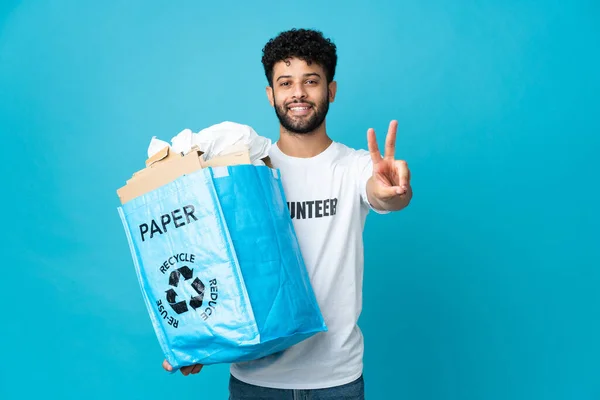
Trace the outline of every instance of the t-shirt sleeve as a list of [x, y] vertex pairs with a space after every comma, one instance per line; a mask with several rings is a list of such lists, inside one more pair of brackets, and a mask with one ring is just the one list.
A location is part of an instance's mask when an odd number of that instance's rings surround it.
[[358, 175], [358, 179], [359, 191], [361, 199], [362, 204], [377, 213], [382, 214], [386, 214], [390, 211], [380, 210], [373, 207], [370, 203], [368, 199], [367, 192], [367, 183], [372, 175], [373, 171], [373, 164], [371, 156], [369, 152], [365, 150], [358, 150], [356, 154], [357, 158]]

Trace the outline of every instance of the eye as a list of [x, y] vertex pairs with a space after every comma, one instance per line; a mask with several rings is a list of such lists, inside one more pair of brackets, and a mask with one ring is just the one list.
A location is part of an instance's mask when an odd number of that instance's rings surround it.
[[307, 84], [311, 85], [319, 83], [315, 80], [309, 80], [308, 79]]
[[281, 81], [280, 86], [289, 86], [290, 82], [284, 82], [286, 81], [282, 82]]

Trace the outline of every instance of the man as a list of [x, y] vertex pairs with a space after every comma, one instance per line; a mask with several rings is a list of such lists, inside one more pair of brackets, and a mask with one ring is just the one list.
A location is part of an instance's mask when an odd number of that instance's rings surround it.
[[[268, 82], [266, 93], [280, 123], [280, 137], [271, 149], [270, 157], [274, 166], [280, 170], [290, 212], [313, 287], [328, 329], [282, 352], [254, 361], [231, 365], [230, 399], [290, 399], [310, 393], [312, 399], [364, 399], [363, 364], [363, 338], [357, 323], [362, 307], [363, 253], [362, 233], [368, 210], [384, 213], [404, 209], [412, 198], [410, 175], [406, 162], [394, 159], [397, 121], [390, 122], [383, 158], [380, 153], [373, 128], [366, 131], [369, 151], [352, 149], [331, 139], [326, 132], [326, 117], [330, 103], [335, 99], [337, 85], [334, 78], [337, 61], [336, 46], [318, 31], [294, 29], [280, 34], [264, 46], [262, 60]], [[199, 373], [202, 365], [181, 368], [183, 375]], [[329, 204], [327, 211], [320, 208], [322, 204]], [[167, 370], [171, 369], [166, 361], [162, 364]]]

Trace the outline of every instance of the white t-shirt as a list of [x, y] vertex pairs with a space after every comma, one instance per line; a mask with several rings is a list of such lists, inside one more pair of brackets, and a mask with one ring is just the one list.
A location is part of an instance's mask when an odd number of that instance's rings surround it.
[[290, 212], [311, 282], [328, 330], [318, 334], [282, 352], [254, 361], [231, 364], [231, 374], [240, 380], [252, 384], [267, 387], [305, 389], [332, 387], [350, 382], [358, 378], [363, 370], [363, 337], [357, 323], [362, 307], [363, 263], [363, 230], [366, 217], [370, 209], [366, 194], [366, 184], [372, 173], [372, 163], [370, 155], [366, 150], [355, 150], [334, 141], [325, 151], [312, 158], [297, 158], [285, 156], [274, 143], [271, 149], [270, 157], [274, 167], [279, 169]]

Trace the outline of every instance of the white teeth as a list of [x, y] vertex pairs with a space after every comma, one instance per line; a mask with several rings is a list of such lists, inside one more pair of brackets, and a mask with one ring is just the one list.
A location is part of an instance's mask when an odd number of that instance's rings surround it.
[[308, 107], [291, 107], [290, 109], [294, 111], [303, 110], [308, 110]]

